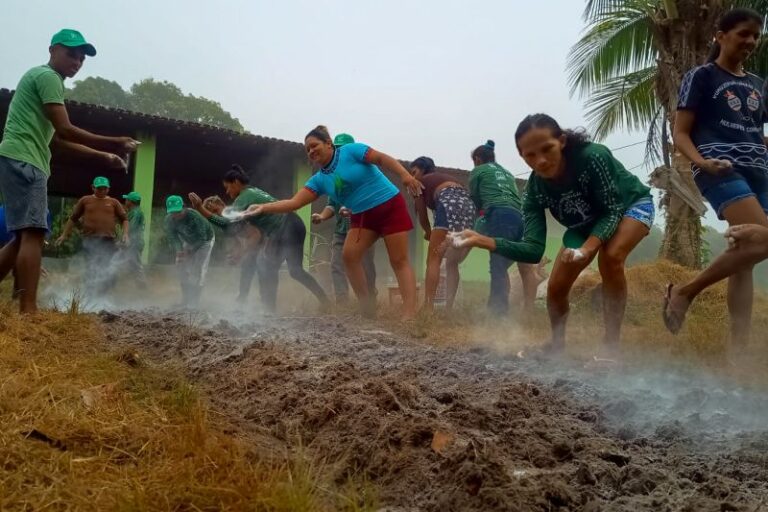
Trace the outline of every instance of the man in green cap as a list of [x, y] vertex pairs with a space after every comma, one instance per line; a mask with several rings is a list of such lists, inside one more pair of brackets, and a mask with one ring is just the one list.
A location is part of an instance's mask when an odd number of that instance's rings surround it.
[[56, 241], [56, 245], [61, 245], [70, 235], [76, 224], [80, 224], [83, 251], [85, 259], [85, 283], [86, 293], [91, 296], [103, 295], [115, 285], [117, 265], [112, 263], [117, 250], [116, 238], [118, 225], [122, 228], [122, 242], [124, 246], [128, 245], [130, 231], [127, 214], [118, 200], [109, 196], [110, 184], [108, 179], [102, 176], [94, 178], [92, 185], [92, 194], [82, 197], [76, 204], [70, 217], [67, 222], [61, 235]]
[[167, 238], [170, 245], [176, 254], [175, 259], [179, 272], [180, 283], [182, 292], [182, 307], [190, 307], [194, 308], [198, 307], [208, 268], [210, 257], [215, 240], [213, 228], [209, 222], [195, 209], [185, 208], [181, 197], [177, 195], [171, 195], [166, 200], [166, 206], [167, 214], [165, 218], [164, 225]]
[[43, 242], [46, 230], [47, 194], [47, 181], [50, 173], [51, 145], [58, 151], [69, 152], [99, 163], [107, 169], [124, 169], [126, 164], [122, 156], [136, 149], [138, 142], [129, 137], [109, 137], [96, 135], [72, 125], [64, 105], [64, 79], [75, 76], [87, 56], [95, 56], [96, 50], [78, 31], [66, 29], [54, 34], [49, 49], [49, 63], [31, 69], [22, 76], [10, 104], [0, 149], [0, 191], [5, 199], [7, 228], [15, 234], [14, 241], [0, 250], [0, 280], [4, 278], [12, 268], [16, 267], [21, 290], [20, 309], [23, 314], [37, 311], [37, 290], [40, 274]]
[[123, 257], [124, 271], [129, 273], [136, 282], [139, 289], [145, 289], [147, 286], [144, 268], [142, 262], [142, 255], [145, 243], [144, 239], [145, 221], [143, 213], [140, 206], [141, 200], [141, 196], [136, 190], [122, 196], [125, 201], [124, 206], [127, 213], [130, 237], [127, 246], [122, 249]]
[[[326, 206], [321, 213], [312, 214], [311, 219], [313, 224], [319, 224], [336, 216], [336, 222], [331, 247], [331, 275], [337, 305], [343, 305], [348, 302], [349, 294], [349, 286], [343, 259], [343, 248], [350, 226], [350, 211], [329, 198]], [[363, 266], [367, 281], [370, 296], [375, 297], [377, 293], [376, 284], [376, 271], [374, 261], [375, 247], [370, 247], [363, 259]], [[340, 133], [333, 140], [334, 147], [338, 147], [356, 142], [350, 134]]]

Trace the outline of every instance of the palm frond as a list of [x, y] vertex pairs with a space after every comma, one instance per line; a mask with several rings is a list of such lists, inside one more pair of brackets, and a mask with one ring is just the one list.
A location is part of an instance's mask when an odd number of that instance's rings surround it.
[[647, 133], [646, 140], [644, 160], [644, 164], [649, 166], [659, 161], [663, 156], [663, 150], [664, 144], [663, 135], [665, 131], [664, 127], [667, 122], [666, 116], [664, 115], [664, 109], [662, 105], [658, 105], [649, 124], [649, 128]]
[[572, 95], [579, 91], [582, 96], [605, 81], [646, 67], [655, 63], [657, 53], [651, 28], [651, 20], [648, 13], [641, 5], [635, 6], [633, 0], [623, 2], [624, 7], [603, 15], [593, 23], [581, 39], [572, 47], [568, 57], [567, 72]]
[[[624, 8], [628, 2], [625, 0], [587, 0], [585, 9], [583, 15], [584, 20], [589, 23], [608, 14]], [[641, 3], [648, 5], [655, 3], [653, 0], [645, 0]]]
[[593, 89], [592, 94], [585, 103], [586, 111], [586, 118], [594, 133], [595, 139], [600, 140], [618, 129], [645, 130], [653, 119], [659, 107], [659, 102], [654, 92], [657, 70], [656, 66], [649, 66], [620, 77], [615, 77], [604, 81]]

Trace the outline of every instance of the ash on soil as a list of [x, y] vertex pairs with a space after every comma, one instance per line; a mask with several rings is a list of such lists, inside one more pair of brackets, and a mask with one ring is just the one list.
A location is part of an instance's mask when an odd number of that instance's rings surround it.
[[206, 389], [213, 406], [240, 426], [281, 447], [300, 439], [304, 447], [323, 460], [332, 461], [333, 478], [341, 484], [350, 476], [368, 478], [378, 489], [381, 503], [389, 510], [650, 511], [768, 511], [768, 433], [734, 429], [740, 409], [727, 409], [733, 398], [723, 391], [703, 389], [696, 383], [674, 397], [645, 389], [641, 382], [614, 391], [615, 378], [632, 380], [632, 376], [595, 377], [577, 367], [525, 360], [503, 360], [492, 354], [430, 347], [362, 323], [357, 319], [336, 317], [265, 319], [241, 325], [152, 311], [103, 314], [103, 324], [108, 340], [143, 352], [151, 362], [184, 364], [190, 375]]

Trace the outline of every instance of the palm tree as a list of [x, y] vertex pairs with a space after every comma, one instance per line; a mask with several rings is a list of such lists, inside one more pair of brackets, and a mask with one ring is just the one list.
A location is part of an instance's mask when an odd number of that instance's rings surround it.
[[[734, 6], [746, 6], [762, 13], [768, 12], [768, 0], [587, 0], [584, 19], [587, 25], [584, 35], [572, 48], [568, 60], [569, 82], [573, 93], [585, 98], [586, 116], [598, 140], [613, 132], [624, 129], [648, 130], [647, 158], [653, 158], [661, 154], [666, 167], [693, 192], [697, 195], [688, 163], [682, 155], [670, 149], [667, 134], [672, 130], [679, 86], [685, 72], [705, 61], [713, 38], [717, 17]], [[660, 256], [690, 267], [700, 267], [701, 229], [700, 215], [683, 197], [667, 192], [664, 199], [667, 217], [666, 230]], [[748, 67], [763, 77], [768, 71], [768, 38], [763, 38]]]

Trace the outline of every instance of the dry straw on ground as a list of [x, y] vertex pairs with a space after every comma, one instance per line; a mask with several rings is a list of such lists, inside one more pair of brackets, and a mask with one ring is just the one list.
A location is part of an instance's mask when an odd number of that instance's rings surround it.
[[[622, 336], [622, 346], [625, 359], [639, 363], [674, 362], [684, 365], [708, 366], [714, 372], [739, 379], [744, 383], [768, 384], [768, 298], [760, 292], [755, 295], [752, 338], [745, 346], [728, 344], [729, 319], [726, 303], [727, 287], [724, 281], [700, 294], [689, 313], [684, 328], [677, 336], [671, 335], [664, 327], [661, 316], [664, 289], [668, 282], [680, 284], [693, 277], [695, 272], [666, 261], [627, 268], [628, 301]], [[450, 313], [437, 310], [434, 314], [421, 314], [413, 324], [405, 325], [400, 322], [398, 308], [386, 307], [381, 319], [392, 329], [408, 333], [427, 342], [464, 348], [482, 347], [494, 349], [503, 354], [514, 354], [524, 348], [544, 343], [550, 334], [544, 299], [539, 300], [534, 311], [524, 314], [517, 309], [519, 302], [513, 301], [509, 318], [500, 318], [490, 315], [485, 308], [487, 286], [464, 286], [456, 309]], [[599, 273], [587, 273], [576, 282], [570, 297], [572, 307], [568, 325], [568, 354], [578, 358], [590, 358], [599, 351], [603, 332], [602, 309], [595, 289], [600, 283]], [[516, 280], [514, 268], [509, 275]]]
[[266, 511], [365, 510], [371, 503], [351, 485], [338, 490], [323, 480], [323, 464], [309, 460], [299, 445], [266, 447], [247, 438], [211, 412], [197, 390], [173, 368], [149, 368], [138, 354], [114, 352], [104, 343], [94, 318], [78, 314], [42, 313], [30, 320], [16, 315], [10, 303], [1, 306], [0, 341], [0, 510], [262, 510]]

